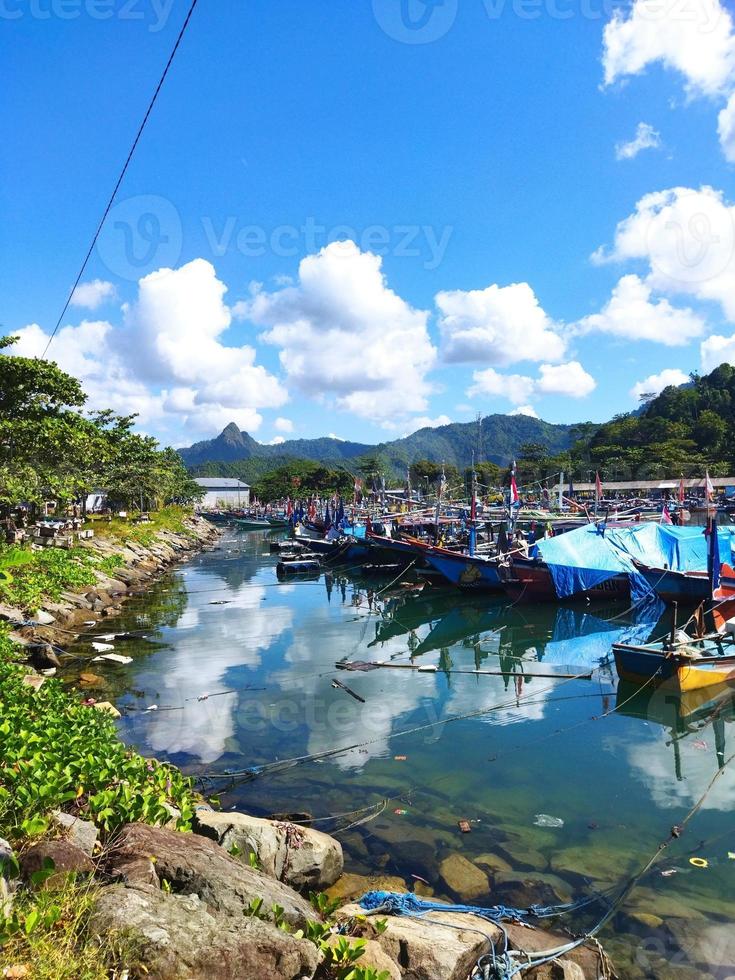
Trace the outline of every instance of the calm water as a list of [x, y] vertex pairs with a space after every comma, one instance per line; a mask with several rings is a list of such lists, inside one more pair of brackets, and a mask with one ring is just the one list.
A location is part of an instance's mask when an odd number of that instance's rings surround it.
[[[617, 637], [649, 638], [667, 628], [657, 611], [620, 616], [620, 607], [513, 606], [492, 597], [466, 597], [434, 586], [412, 595], [384, 580], [354, 578], [353, 572], [280, 584], [262, 531], [224, 537], [216, 550], [203, 554], [127, 605], [122, 620], [110, 622], [109, 629], [141, 630], [143, 637], [115, 641], [116, 652], [134, 657], [131, 665], [93, 664], [104, 685], [97, 693], [112, 697], [123, 712], [120, 735], [138, 749], [215, 780], [206, 787], [221, 789], [222, 805], [259, 814], [309, 812], [343, 840], [349, 871], [402, 877], [413, 887], [417, 875], [445, 896], [438, 866], [457, 852], [491, 875], [490, 893], [473, 903], [551, 904], [609, 889], [639, 869], [703, 793], [723, 758], [735, 751], [733, 703], [727, 690], [682, 703], [660, 694], [639, 698], [618, 686], [613, 667], [598, 667]], [[729, 977], [735, 974], [735, 939], [730, 938], [735, 903], [735, 763], [719, 779], [685, 833], [668, 848], [602, 934], [622, 977]], [[344, 752], [265, 772], [254, 780], [216, 778], [226, 773], [336, 750]], [[363, 672], [335, 670], [341, 659], [439, 667], [434, 674], [396, 667]], [[571, 928], [587, 927], [605, 911], [601, 904], [567, 919]], [[543, 674], [579, 675], [596, 667], [592, 680], [529, 676]], [[475, 669], [517, 671], [513, 677], [460, 673]], [[331, 684], [335, 677], [364, 699], [364, 703]], [[470, 820], [471, 834], [460, 833], [459, 820]], [[81, 642], [73, 652], [83, 656], [93, 653]], [[690, 864], [692, 856], [706, 859], [706, 869]], [[368, 816], [375, 818], [349, 829], [348, 824]]]

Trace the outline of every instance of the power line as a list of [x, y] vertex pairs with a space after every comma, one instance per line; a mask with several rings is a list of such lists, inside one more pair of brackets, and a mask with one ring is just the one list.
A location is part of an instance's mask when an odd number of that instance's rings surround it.
[[70, 304], [75, 291], [81, 280], [105, 222], [113, 205], [119, 189], [130, 165], [131, 161], [164, 83], [198, 2], [198, 0], [192, 0], [185, 20], [180, 30], [174, 46], [155, 90], [118, 178], [80, 269], [43, 353], [41, 359], [45, 358]]

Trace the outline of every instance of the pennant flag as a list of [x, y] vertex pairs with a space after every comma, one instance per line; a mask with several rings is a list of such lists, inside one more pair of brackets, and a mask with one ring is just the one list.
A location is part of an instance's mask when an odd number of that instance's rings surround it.
[[706, 473], [705, 486], [706, 498], [708, 502], [712, 502], [714, 495], [714, 488], [707, 469]]
[[662, 511], [660, 523], [663, 524], [671, 524], [673, 523], [668, 509], [668, 505], [665, 503]]
[[601, 480], [598, 472], [596, 472], [595, 485], [595, 495], [598, 500], [602, 499], [603, 493], [603, 488]]
[[708, 575], [712, 594], [719, 588], [720, 583], [721, 565], [719, 549], [719, 543], [716, 519], [709, 520], [704, 533], [709, 536], [708, 546]]
[[519, 496], [516, 479], [516, 461], [513, 459], [511, 470], [510, 492], [511, 504], [515, 504], [519, 502]]
[[682, 475], [679, 482], [678, 495], [678, 500], [679, 504], [683, 504], [685, 499], [684, 477]]

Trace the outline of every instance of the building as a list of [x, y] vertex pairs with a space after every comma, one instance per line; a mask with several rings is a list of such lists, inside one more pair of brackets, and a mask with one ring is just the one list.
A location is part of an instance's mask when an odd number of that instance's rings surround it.
[[[677, 497], [681, 480], [678, 478], [647, 480], [616, 481], [602, 480], [603, 496], [607, 498], [622, 496], [634, 496], [658, 498], [663, 497]], [[711, 483], [716, 494], [724, 493], [729, 498], [735, 488], [735, 475], [725, 477], [711, 477]], [[687, 496], [704, 497], [706, 480], [702, 478], [683, 478], [684, 489]], [[581, 482], [573, 481], [574, 494], [594, 495], [596, 486], [594, 482]], [[561, 485], [557, 484], [549, 491], [557, 495], [561, 489], [563, 495], [567, 494], [569, 486], [568, 481]]]
[[234, 478], [196, 478], [196, 483], [206, 491], [205, 495], [201, 501], [200, 506], [205, 509], [220, 508], [248, 508], [250, 503], [250, 486]]

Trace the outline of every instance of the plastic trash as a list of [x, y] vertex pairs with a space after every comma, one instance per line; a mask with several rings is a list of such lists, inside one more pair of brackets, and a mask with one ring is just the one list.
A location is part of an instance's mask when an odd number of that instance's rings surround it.
[[114, 654], [103, 654], [94, 658], [92, 662], [106, 661], [121, 664], [130, 664], [134, 658], [112, 653]]
[[698, 857], [693, 857], [689, 859], [689, 862], [692, 866], [703, 869], [708, 867], [709, 863], [707, 859], [702, 858]]
[[94, 650], [100, 653], [114, 650], [114, 646], [112, 644], [104, 643], [92, 642], [92, 646]]
[[561, 818], [542, 813], [536, 814], [533, 824], [540, 827], [558, 829], [564, 827], [564, 820]]

